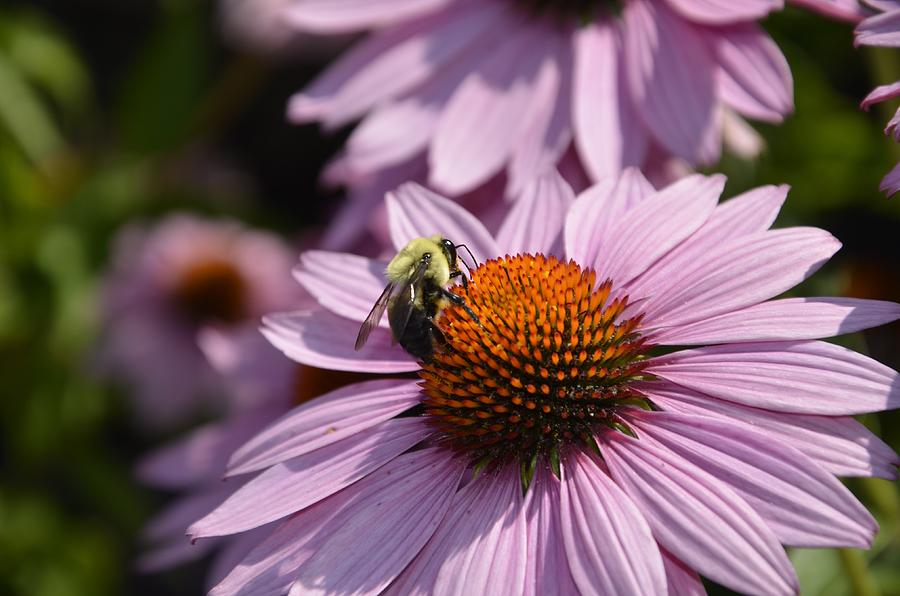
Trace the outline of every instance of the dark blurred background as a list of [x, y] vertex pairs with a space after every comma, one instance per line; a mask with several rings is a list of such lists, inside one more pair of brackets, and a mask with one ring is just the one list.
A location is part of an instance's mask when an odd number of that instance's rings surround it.
[[[124, 391], [95, 374], [94, 348], [99, 332], [99, 289], [114, 233], [127, 221], [158, 218], [174, 209], [225, 215], [277, 232], [292, 242], [304, 230], [325, 221], [341, 196], [318, 187], [317, 174], [342, 141], [342, 136], [323, 136], [315, 126], [289, 126], [283, 117], [287, 96], [302, 87], [341, 45], [331, 40], [303, 39], [277, 51], [223, 36], [215, 0], [3, 0], [0, 4], [0, 463], [0, 595], [198, 594], [203, 588], [204, 560], [162, 574], [142, 575], [133, 570], [140, 528], [170, 497], [137, 485], [132, 470], [138, 455], [180, 433], [151, 434], [134, 426]], [[839, 255], [797, 294], [841, 295], [900, 300], [900, 203], [877, 193], [878, 182], [900, 156], [881, 131], [894, 105], [866, 114], [857, 105], [874, 85], [900, 79], [900, 58], [894, 52], [853, 49], [851, 27], [789, 9], [765, 22], [788, 58], [795, 77], [796, 114], [780, 127], [758, 126], [768, 146], [756, 164], [728, 155], [717, 169], [729, 174], [728, 196], [755, 185], [786, 182], [794, 186], [778, 225], [815, 225], [828, 228], [845, 243]], [[848, 483], [877, 516], [882, 529], [873, 551], [800, 551], [793, 553], [805, 594], [900, 594], [900, 500], [897, 485], [881, 480], [855, 480]], [[900, 324], [839, 340], [899, 368]], [[865, 419], [895, 450], [900, 448], [900, 412]]]

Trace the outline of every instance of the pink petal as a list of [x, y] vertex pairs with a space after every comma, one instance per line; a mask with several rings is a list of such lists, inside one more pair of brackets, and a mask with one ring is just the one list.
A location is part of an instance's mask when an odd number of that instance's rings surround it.
[[610, 177], [586, 190], [578, 196], [567, 214], [564, 232], [566, 255], [582, 265], [595, 264], [600, 246], [616, 227], [625, 213], [656, 191], [637, 168], [626, 168], [619, 177]]
[[655, 404], [664, 409], [696, 416], [707, 416], [728, 421], [741, 421], [784, 444], [789, 445], [800, 451], [831, 473], [841, 476], [875, 476], [895, 480], [897, 476], [897, 467], [900, 463], [900, 456], [860, 423], [849, 417], [833, 417], [775, 412], [741, 405], [721, 400], [663, 381], [643, 383], [637, 388], [651, 398]]
[[900, 80], [891, 84], [879, 86], [867, 95], [861, 103], [861, 107], [866, 110], [870, 109], [871, 106], [877, 103], [889, 100], [900, 96]]
[[576, 147], [586, 169], [594, 180], [600, 180], [610, 175], [616, 175], [627, 166], [639, 166], [643, 161], [647, 145], [647, 134], [634, 109], [620, 65], [622, 56], [617, 32], [607, 19], [579, 28], [574, 37], [575, 70], [574, 74], [573, 113], [574, 136]]
[[421, 398], [421, 393], [416, 381], [385, 379], [362, 382], [338, 389], [298, 406], [262, 431], [233, 453], [229, 461], [229, 475], [236, 475], [256, 471], [329, 445], [387, 420], [417, 404]]
[[696, 572], [688, 567], [666, 550], [661, 548], [667, 583], [667, 591], [669, 596], [706, 596], [706, 591], [699, 577]]
[[[710, 254], [718, 250], [721, 245], [742, 236], [767, 230], [775, 219], [787, 194], [787, 186], [767, 186], [754, 189], [718, 205], [704, 224], [697, 231], [660, 259], [640, 277], [628, 285], [628, 291], [632, 297], [641, 297], [667, 293], [672, 290], [664, 287], [670, 284], [680, 283], [682, 274], [695, 263], [699, 254]], [[652, 321], [644, 321], [649, 325]]]
[[215, 596], [238, 594], [246, 596], [284, 593], [292, 583], [311, 594], [326, 590], [332, 593], [375, 593], [395, 576], [422, 548], [446, 513], [464, 468], [460, 461], [441, 451], [429, 449], [401, 455], [358, 482], [292, 517], [256, 548], [210, 593]]
[[390, 588], [389, 594], [424, 594], [465, 596], [471, 594], [521, 594], [524, 588], [526, 561], [526, 543], [525, 520], [521, 482], [515, 466], [508, 466], [500, 473], [483, 472], [456, 494], [448, 513], [430, 541]]
[[[344, 176], [375, 175], [379, 170], [403, 163], [424, 152], [432, 135], [443, 104], [439, 101], [432, 101], [416, 95], [388, 103], [375, 108], [353, 131], [344, 146], [344, 154], [330, 167], [344, 169]], [[449, 80], [450, 84], [456, 85], [457, 81]]]
[[473, 71], [460, 86], [448, 103], [439, 121], [429, 152], [430, 183], [450, 194], [462, 194], [485, 182], [502, 169], [510, 157], [533, 109], [537, 82], [545, 68], [556, 68], [556, 59], [552, 51], [554, 31], [537, 25], [527, 26], [523, 24], [505, 38], [494, 52], [475, 62]]
[[[340, 167], [345, 168], [348, 176], [376, 175], [379, 170], [407, 161], [425, 152], [436, 130], [440, 115], [457, 88], [472, 70], [471, 57], [487, 53], [501, 40], [505, 28], [512, 26], [510, 19], [504, 19], [498, 3], [485, 7], [489, 11], [470, 10], [462, 16], [475, 16], [477, 25], [467, 27], [464, 35], [454, 35], [454, 43], [469, 40], [454, 61], [433, 70], [431, 76], [407, 96], [380, 105], [356, 128], [348, 139]], [[480, 33], [477, 38], [469, 39], [472, 33]]]
[[720, 25], [742, 21], [755, 20], [763, 18], [771, 12], [783, 8], [783, 0], [666, 0], [669, 5], [687, 19], [705, 24]]
[[279, 414], [273, 409], [246, 412], [225, 421], [209, 424], [191, 432], [185, 437], [154, 451], [139, 462], [137, 469], [138, 478], [143, 482], [156, 487], [172, 489], [181, 489], [219, 480], [224, 472], [229, 454], [259, 431]]
[[599, 437], [601, 451], [615, 481], [636, 503], [647, 520], [657, 541], [692, 568], [726, 587], [745, 593], [794, 594], [797, 590], [797, 581], [790, 562], [778, 541], [761, 518], [736, 494], [719, 480], [679, 457], [646, 441], [641, 441], [610, 430]]
[[898, 163], [882, 180], [879, 186], [879, 190], [886, 193], [889, 196], [893, 195], [900, 191], [900, 163]]
[[140, 533], [142, 541], [151, 542], [161, 542], [176, 539], [186, 544], [190, 542], [185, 536], [185, 529], [193, 522], [212, 511], [237, 489], [243, 484], [243, 480], [236, 480], [227, 484], [218, 482], [178, 497], [170, 503], [161, 511], [153, 516]]
[[[304, 252], [301, 256], [300, 263], [293, 271], [294, 276], [321, 305], [337, 315], [360, 323], [365, 320], [387, 283], [384, 271], [386, 264], [372, 259], [346, 253], [313, 250]], [[381, 326], [387, 328], [386, 318]]]
[[649, 436], [671, 451], [716, 477], [734, 490], [765, 520], [782, 543], [802, 547], [841, 547], [869, 548], [877, 530], [876, 522], [849, 490], [834, 477], [800, 452], [750, 428], [744, 424], [669, 412], [637, 413], [628, 418], [642, 440]]
[[900, 109], [895, 111], [894, 116], [889, 121], [884, 130], [885, 135], [893, 138], [894, 142], [900, 142]]
[[402, 249], [407, 243], [416, 238], [439, 234], [458, 244], [465, 243], [478, 261], [483, 261], [498, 256], [497, 245], [490, 233], [476, 217], [455, 202], [434, 193], [415, 183], [406, 183], [387, 196], [387, 203], [391, 236], [397, 250]]
[[[358, 83], [381, 73], [384, 63], [400, 62], [395, 56], [409, 60], [415, 57], [414, 53], [402, 51], [409, 45], [411, 38], [417, 41], [429, 31], [434, 22], [434, 17], [415, 21], [371, 35], [349, 49], [302, 90], [291, 96], [287, 108], [287, 118], [294, 123], [303, 123], [327, 118], [329, 128], [334, 128], [359, 117], [376, 104], [371, 95], [354, 91]], [[392, 87], [392, 93], [398, 93], [404, 88], [396, 89]], [[415, 85], [415, 79], [411, 79], [409, 85]], [[380, 58], [373, 61], [373, 57]]]
[[514, 255], [520, 253], [550, 253], [561, 234], [565, 218], [574, 199], [574, 194], [570, 186], [556, 170], [548, 174], [537, 178], [525, 188], [523, 193], [510, 210], [499, 230], [497, 236], [498, 254], [504, 253]]
[[378, 493], [370, 487], [354, 502], [325, 529], [327, 536], [314, 553], [300, 568], [290, 594], [379, 594], [418, 555], [446, 515], [466, 464], [443, 449], [432, 449], [402, 456], [384, 468], [379, 478], [372, 478], [372, 484], [381, 479], [384, 488]]
[[[789, 0], [791, 4], [807, 9], [831, 18], [843, 20], [855, 23], [859, 21], [868, 14], [863, 6], [860, 5], [859, 0]], [[867, 4], [872, 4], [877, 0], [867, 0]]]
[[[900, 9], [900, 4], [898, 4], [898, 0], [862, 0], [862, 4], [873, 9], [886, 12]], [[846, 5], [852, 3], [857, 4], [858, 8], [864, 8], [858, 6], [858, 0], [823, 0], [821, 1], [832, 2], [837, 4]]]
[[640, 296], [648, 298], [640, 305], [648, 323], [658, 327], [682, 325], [759, 303], [793, 287], [811, 275], [839, 249], [840, 243], [825, 231], [813, 228], [788, 228], [746, 235], [722, 243], [713, 249], [705, 246], [684, 255], [689, 265], [674, 279], [661, 279], [655, 284], [644, 287]]
[[745, 343], [686, 350], [650, 360], [647, 372], [708, 395], [741, 404], [784, 412], [830, 415], [851, 415], [900, 408], [900, 386], [897, 372], [872, 359], [842, 347], [819, 341], [798, 342]]
[[727, 107], [722, 109], [722, 128], [723, 142], [727, 151], [744, 160], [753, 160], [760, 156], [765, 149], [766, 143], [762, 136], [743, 118]]
[[900, 47], [900, 7], [893, 11], [888, 12], [865, 19], [855, 28], [855, 45], [863, 45], [889, 47]]
[[578, 590], [572, 578], [567, 560], [562, 533], [563, 529], [560, 513], [560, 482], [546, 466], [539, 465], [525, 498], [527, 546], [527, 564], [524, 596], [542, 596], [546, 594], [577, 594]]
[[218, 541], [212, 540], [199, 544], [191, 544], [184, 536], [180, 536], [175, 539], [139, 555], [135, 563], [136, 569], [142, 573], [154, 573], [199, 559], [207, 554], [218, 546]]
[[673, 345], [699, 345], [723, 343], [817, 339], [855, 332], [885, 324], [900, 318], [900, 304], [891, 302], [848, 298], [790, 298], [766, 302], [683, 326], [663, 329], [651, 335], [653, 343]]
[[362, 29], [383, 27], [433, 11], [451, 2], [451, 0], [302, 0], [287, 5], [284, 10], [285, 17], [291, 25], [302, 30], [320, 33], [341, 33], [357, 31]]
[[666, 150], [691, 162], [710, 163], [716, 160], [719, 154], [719, 125], [716, 112], [716, 95], [713, 77], [717, 68], [711, 54], [696, 31], [680, 17], [659, 3], [653, 3], [648, 0], [635, 0], [627, 3], [624, 9], [624, 61], [630, 89], [639, 113], [647, 126]]
[[553, 59], [545, 60], [535, 82], [531, 111], [525, 118], [526, 125], [513, 150], [507, 173], [508, 177], [507, 196], [516, 198], [538, 176], [555, 172], [557, 164], [570, 145], [572, 139], [571, 120], [572, 59], [570, 47], [564, 38], [554, 36], [548, 43], [547, 53]]
[[[402, 95], [423, 83], [462, 56], [502, 18], [504, 10], [500, 4], [493, 4], [474, 12], [469, 5], [456, 6], [372, 35], [352, 48], [305, 89], [291, 98], [288, 109], [289, 119], [300, 122], [321, 119], [328, 128], [340, 126], [361, 116], [370, 109]], [[337, 4], [330, 0], [323, 2]]]
[[301, 363], [322, 368], [355, 372], [393, 373], [414, 371], [420, 368], [410, 355], [394, 344], [388, 329], [374, 328], [365, 346], [358, 351], [353, 348], [361, 323], [337, 316], [323, 309], [274, 314], [264, 318], [262, 332], [270, 342], [292, 359]]
[[665, 593], [665, 575], [658, 547], [646, 521], [638, 508], [631, 500], [587, 454], [576, 451], [566, 458], [560, 497], [562, 532], [572, 576], [583, 594], [642, 594], [653, 595]]
[[[223, 540], [224, 544], [215, 555], [207, 571], [204, 584], [206, 588], [206, 593], [210, 591], [226, 577], [251, 552], [271, 535], [279, 524], [273, 523], [240, 534]], [[197, 544], [203, 544], [211, 541], [207, 540]]]
[[724, 175], [709, 176], [694, 175], [683, 179], [660, 191], [648, 200], [644, 201], [626, 213], [606, 238], [601, 241], [593, 265], [600, 280], [611, 278], [620, 288], [646, 270], [659, 258], [697, 230], [707, 219], [715, 207], [725, 183]]
[[316, 503], [364, 477], [396, 457], [426, 437], [432, 431], [421, 418], [399, 418], [389, 420], [336, 443], [276, 465], [246, 483], [215, 510], [189, 528], [188, 533], [194, 539], [231, 534], [248, 530], [282, 518]]
[[358, 499], [360, 491], [368, 487], [371, 480], [388, 468], [389, 464], [344, 490], [315, 504], [284, 522], [254, 549], [209, 592], [209, 596], [270, 596], [274, 594], [284, 594], [292, 583], [298, 568], [315, 552], [315, 548], [323, 539], [323, 531], [354, 499]]
[[776, 44], [762, 28], [753, 23], [721, 29], [706, 29], [708, 38], [719, 63], [718, 80], [719, 89], [726, 103], [745, 116], [770, 122], [781, 122], [784, 116], [793, 110], [793, 80], [787, 61]]

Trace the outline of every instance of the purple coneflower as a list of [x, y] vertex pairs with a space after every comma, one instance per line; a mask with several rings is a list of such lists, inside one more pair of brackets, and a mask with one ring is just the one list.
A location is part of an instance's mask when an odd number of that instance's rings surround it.
[[[718, 206], [724, 177], [693, 176], [656, 192], [636, 170], [575, 196], [557, 175], [540, 179], [518, 200], [495, 237], [458, 204], [411, 184], [387, 197], [391, 235], [398, 249], [415, 237], [440, 233], [467, 246], [480, 262], [462, 295], [478, 320], [453, 305], [436, 318], [445, 342], [427, 363], [417, 363], [391, 342], [388, 328], [376, 328], [361, 351], [353, 351], [357, 330], [383, 287], [382, 263], [354, 255], [313, 251], [305, 253], [295, 275], [322, 306], [266, 318], [265, 334], [292, 359], [317, 367], [393, 375], [326, 394], [295, 409], [235, 452], [229, 465], [232, 476], [260, 472], [189, 531], [194, 539], [239, 533], [284, 519], [212, 592], [216, 594], [345, 593], [679, 593], [703, 590], [697, 573], [738, 591], [773, 594], [796, 592], [796, 577], [782, 545], [868, 547], [878, 526], [836, 476], [896, 476], [897, 455], [850, 416], [899, 407], [898, 373], [867, 357], [817, 339], [862, 329], [900, 318], [900, 304], [837, 298], [771, 299], [808, 277], [840, 247], [831, 234], [814, 228], [769, 229], [785, 197], [786, 187], [759, 187]], [[700, 346], [673, 352], [668, 346]]]
[[[857, 26], [855, 31], [856, 35], [855, 41], [856, 45], [863, 45], [887, 47], [900, 47], [900, 1], [894, 0], [867, 0], [866, 4], [881, 12], [866, 19]], [[867, 110], [873, 104], [892, 99], [900, 96], [900, 80], [891, 84], [883, 85], [876, 88], [863, 100], [862, 107]], [[882, 180], [880, 188], [883, 192], [892, 195], [900, 191], [900, 164], [897, 164]], [[884, 131], [886, 135], [892, 136], [895, 141], [900, 141], [900, 108], [886, 126]]]
[[295, 307], [302, 292], [286, 277], [294, 261], [292, 250], [274, 235], [245, 228], [236, 222], [206, 220], [187, 215], [174, 215], [153, 226], [129, 226], [117, 236], [111, 269], [105, 281], [104, 310], [105, 336], [101, 351], [104, 368], [128, 381], [134, 390], [136, 412], [141, 423], [153, 427], [172, 425], [203, 408], [221, 411], [223, 404], [219, 375], [209, 366], [197, 343], [198, 334], [211, 327], [227, 330], [255, 324], [265, 312]]
[[346, 183], [427, 156], [428, 184], [453, 195], [463, 194], [505, 172], [509, 196], [517, 195], [534, 175], [556, 166], [573, 145], [581, 164], [595, 181], [629, 166], [644, 166], [671, 155], [692, 164], [711, 164], [719, 157], [723, 126], [743, 116], [776, 123], [792, 110], [792, 80], [782, 52], [755, 22], [783, 6], [782, 0], [565, 0], [295, 0], [284, 13], [297, 29], [330, 34], [372, 29], [372, 34], [353, 48], [289, 103], [289, 117], [296, 122], [319, 121], [331, 129], [362, 118], [334, 168]]

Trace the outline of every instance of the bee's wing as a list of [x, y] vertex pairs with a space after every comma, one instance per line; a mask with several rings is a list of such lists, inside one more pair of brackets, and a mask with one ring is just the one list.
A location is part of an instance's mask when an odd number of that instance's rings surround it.
[[392, 320], [401, 321], [392, 337], [393, 343], [397, 343], [397, 338], [402, 337], [404, 334], [414, 308], [417, 292], [421, 290], [423, 285], [428, 266], [428, 261], [422, 260], [418, 264], [416, 269], [410, 277], [400, 286], [394, 292], [398, 299], [390, 314]]
[[361, 326], [355, 344], [355, 349], [358, 350], [362, 348], [366, 342], [371, 332], [379, 323], [387, 307], [390, 300], [397, 289], [397, 285], [393, 283], [389, 283], [385, 288], [373, 306], [370, 312]]

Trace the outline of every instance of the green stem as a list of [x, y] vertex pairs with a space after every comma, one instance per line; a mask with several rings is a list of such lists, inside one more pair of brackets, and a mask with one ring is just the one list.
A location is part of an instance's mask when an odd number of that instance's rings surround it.
[[851, 585], [852, 593], [856, 596], [880, 596], [880, 591], [877, 585], [868, 572], [868, 567], [864, 556], [860, 550], [840, 549], [838, 552], [843, 570]]

